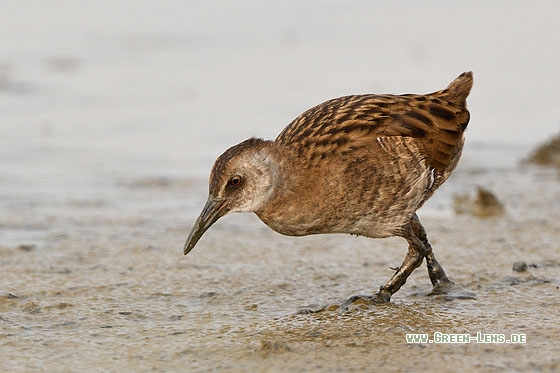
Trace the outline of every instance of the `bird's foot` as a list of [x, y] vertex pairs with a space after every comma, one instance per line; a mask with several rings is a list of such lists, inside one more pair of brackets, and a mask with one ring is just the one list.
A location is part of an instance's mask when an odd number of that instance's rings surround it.
[[349, 311], [359, 309], [367, 309], [372, 306], [386, 303], [390, 302], [390, 295], [388, 296], [382, 293], [378, 293], [372, 296], [358, 295], [350, 298], [340, 304], [337, 311]]
[[417, 293], [414, 295], [432, 296], [438, 299], [449, 301], [449, 300], [462, 299], [478, 299], [475, 293], [461, 286], [460, 286], [449, 280], [438, 282], [431, 290]]
[[444, 300], [467, 299], [478, 299], [475, 293], [463, 287], [450, 282], [451, 283], [442, 283], [435, 285], [428, 295], [433, 296], [441, 296]]
[[360, 309], [367, 309], [375, 305], [385, 304], [390, 302], [391, 295], [388, 291], [384, 290], [380, 290], [378, 293], [372, 296], [360, 295], [353, 296], [345, 301], [338, 305], [337, 311], [342, 312]]
[[390, 302], [390, 293], [382, 290], [380, 292], [372, 296], [364, 295], [359, 295], [353, 296], [342, 302], [334, 302], [323, 306], [311, 305], [298, 310], [297, 314], [307, 314], [323, 312], [343, 312], [362, 309], [367, 309], [375, 305], [385, 304]]

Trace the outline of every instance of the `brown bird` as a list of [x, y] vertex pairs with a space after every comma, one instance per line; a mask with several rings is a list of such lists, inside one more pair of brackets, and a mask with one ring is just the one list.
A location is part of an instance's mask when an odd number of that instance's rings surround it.
[[270, 228], [284, 235], [296, 236], [331, 233], [343, 233], [376, 238], [399, 236], [407, 240], [409, 247], [405, 260], [392, 277], [374, 297], [353, 297], [348, 302], [352, 303], [360, 299], [369, 302], [389, 301], [391, 297], [406, 281], [408, 277], [426, 258], [429, 275], [434, 288], [441, 290], [452, 283], [435, 257], [425, 231], [415, 213], [447, 179], [458, 163], [464, 143], [464, 133], [470, 116], [465, 104], [473, 83], [472, 72], [464, 72], [445, 89], [428, 94], [380, 95], [371, 94], [347, 96], [329, 100], [306, 111], [290, 123], [274, 141], [251, 138], [226, 150], [215, 162], [209, 179], [209, 197], [184, 246], [184, 255], [191, 251], [205, 231], [222, 216], [234, 212], [254, 212]]

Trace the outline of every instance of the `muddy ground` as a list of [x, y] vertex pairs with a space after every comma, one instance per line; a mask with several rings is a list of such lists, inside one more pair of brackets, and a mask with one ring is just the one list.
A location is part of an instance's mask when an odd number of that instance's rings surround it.
[[[0, 248], [0, 343], [3, 354], [0, 365], [2, 371], [138, 370], [227, 371], [408, 371], [559, 371], [560, 365], [557, 339], [560, 334], [560, 258], [559, 254], [560, 182], [557, 171], [508, 161], [517, 150], [509, 146], [498, 151], [489, 146], [472, 149], [456, 173], [429, 204], [419, 212], [437, 256], [452, 280], [477, 294], [477, 299], [448, 300], [440, 296], [426, 296], [430, 284], [425, 267], [419, 268], [389, 304], [345, 312], [296, 314], [302, 307], [341, 301], [354, 294], [371, 294], [390, 277], [393, 268], [401, 263], [407, 248], [403, 239], [374, 240], [340, 235], [291, 238], [275, 234], [252, 215], [230, 215], [211, 228], [187, 258], [181, 254], [183, 241], [205, 199], [205, 179], [148, 178], [114, 182], [104, 198], [48, 200], [21, 197], [1, 220], [6, 239]], [[526, 334], [526, 344], [484, 343], [406, 343], [406, 333], [427, 333], [431, 339], [435, 332], [470, 334]], [[468, 213], [455, 214], [452, 196], [459, 194], [475, 197], [477, 185], [490, 189], [504, 206], [505, 214], [483, 219]], [[491, 155], [495, 163], [483, 167], [477, 157], [486, 159]]]

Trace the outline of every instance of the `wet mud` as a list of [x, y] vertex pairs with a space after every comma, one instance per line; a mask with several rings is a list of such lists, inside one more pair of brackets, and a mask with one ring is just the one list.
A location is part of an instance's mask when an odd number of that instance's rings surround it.
[[[338, 304], [356, 294], [373, 295], [405, 257], [406, 241], [397, 238], [378, 240], [339, 235], [293, 238], [276, 235], [252, 215], [232, 214], [216, 224], [187, 258], [182, 255], [183, 241], [205, 198], [206, 180], [163, 177], [116, 179], [109, 194], [85, 199], [33, 200], [34, 208], [43, 212], [22, 217], [16, 206], [9, 205], [0, 223], [5, 234], [0, 250], [0, 343], [4, 358], [0, 362], [2, 371], [33, 371], [96, 370], [265, 371], [422, 371], [557, 371], [560, 367], [557, 340], [560, 330], [560, 243], [560, 190], [555, 171], [512, 162], [506, 167], [481, 168], [474, 152], [466, 155], [458, 171], [419, 213], [437, 257], [453, 282], [476, 295], [476, 299], [451, 299], [444, 294], [428, 295], [431, 286], [425, 265], [417, 269], [390, 303], [341, 311], [334, 306], [320, 313], [300, 313], [301, 308]], [[490, 187], [504, 206], [503, 214], [482, 218], [472, 214], [455, 214], [453, 194], [475, 194], [480, 185]], [[433, 337], [436, 332], [452, 334], [526, 334], [527, 343], [407, 343], [406, 334], [417, 333]], [[510, 147], [500, 153], [506, 158], [511, 157]], [[31, 203], [20, 197], [19, 204]]]

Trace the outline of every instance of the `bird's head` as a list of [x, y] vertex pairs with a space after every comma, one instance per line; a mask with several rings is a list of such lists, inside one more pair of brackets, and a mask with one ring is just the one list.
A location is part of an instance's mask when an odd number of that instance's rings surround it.
[[206, 230], [221, 217], [232, 212], [255, 212], [270, 199], [277, 185], [279, 177], [278, 151], [274, 142], [251, 138], [226, 150], [215, 162], [210, 175], [208, 200], [196, 221], [184, 246], [184, 255], [188, 254], [194, 247]]

